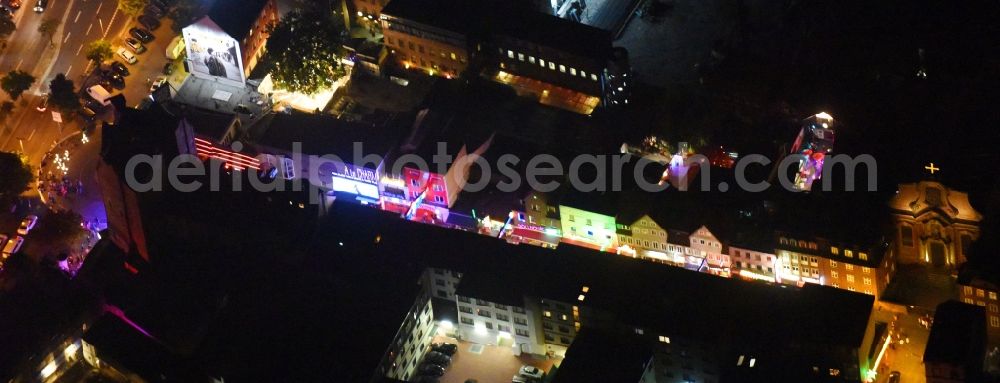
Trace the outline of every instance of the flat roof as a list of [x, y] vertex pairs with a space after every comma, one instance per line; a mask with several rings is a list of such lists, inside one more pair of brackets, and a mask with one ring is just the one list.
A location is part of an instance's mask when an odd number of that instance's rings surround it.
[[242, 41], [249, 33], [252, 27], [262, 12], [265, 6], [270, 0], [215, 0], [214, 4], [208, 12], [207, 16], [209, 17], [230, 36], [238, 41]]
[[510, 2], [478, 0], [393, 0], [383, 8], [382, 13], [394, 17], [406, 19], [469, 36], [484, 37], [492, 34], [507, 36], [587, 58], [598, 60], [606, 60], [610, 58], [612, 49], [612, 34], [605, 30], [542, 13], [528, 7], [517, 6]]
[[253, 129], [260, 132], [256, 142], [260, 146], [291, 152], [297, 143], [304, 155], [334, 155], [349, 163], [353, 163], [355, 143], [361, 143], [361, 156], [370, 154], [385, 156], [395, 146], [396, 136], [392, 129], [341, 120], [333, 116], [322, 114], [312, 114], [293, 111], [289, 113], [274, 113], [261, 119]]
[[651, 360], [654, 354], [648, 344], [632, 335], [622, 334], [613, 334], [592, 328], [584, 327], [575, 337], [562, 362], [559, 366], [552, 383], [569, 383], [608, 382], [610, 377], [614, 377], [614, 381], [623, 382], [640, 382], [646, 366]]

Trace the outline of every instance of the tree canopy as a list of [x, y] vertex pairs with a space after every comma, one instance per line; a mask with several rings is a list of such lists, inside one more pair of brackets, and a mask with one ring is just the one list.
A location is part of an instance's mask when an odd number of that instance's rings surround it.
[[0, 206], [5, 208], [9, 203], [14, 201], [18, 196], [26, 190], [33, 177], [31, 169], [26, 160], [16, 153], [0, 152], [0, 174], [4, 175], [0, 179]]
[[16, 29], [16, 25], [12, 17], [11, 13], [5, 12], [0, 12], [0, 38], [4, 38], [8, 36], [13, 33]]
[[70, 210], [60, 210], [56, 211], [50, 210], [39, 218], [38, 224], [28, 235], [29, 242], [33, 244], [32, 255], [43, 257], [57, 256], [61, 254], [69, 254], [86, 236], [86, 230], [81, 227], [82, 217], [77, 213]]
[[180, 33], [183, 28], [194, 22], [196, 17], [201, 14], [204, 10], [200, 2], [196, 0], [180, 0], [169, 13], [170, 18], [174, 21], [171, 26], [174, 32]]
[[50, 42], [52, 42], [52, 38], [58, 28], [60, 21], [58, 18], [50, 17], [45, 19], [38, 25], [37, 30], [38, 32], [47, 37]]
[[36, 79], [33, 76], [26, 72], [18, 70], [14, 70], [7, 73], [4, 77], [0, 78], [0, 87], [10, 96], [12, 100], [16, 100], [21, 96], [23, 92], [30, 88], [34, 83]]
[[49, 83], [50, 91], [50, 103], [58, 109], [64, 114], [69, 114], [80, 110], [82, 107], [79, 96], [76, 91], [73, 81], [66, 78], [65, 74], [60, 73]]
[[271, 65], [270, 75], [278, 88], [308, 94], [314, 94], [324, 89], [330, 88], [336, 80], [345, 74], [338, 52], [342, 43], [343, 21], [333, 13], [328, 13], [318, 8], [289, 13], [272, 30], [268, 43], [268, 48], [264, 61]]
[[113, 53], [111, 43], [105, 39], [100, 39], [91, 42], [87, 47], [86, 58], [94, 62], [98, 66], [103, 62], [113, 56]]
[[141, 15], [144, 11], [149, 2], [148, 0], [118, 0], [118, 9], [130, 17], [135, 17]]

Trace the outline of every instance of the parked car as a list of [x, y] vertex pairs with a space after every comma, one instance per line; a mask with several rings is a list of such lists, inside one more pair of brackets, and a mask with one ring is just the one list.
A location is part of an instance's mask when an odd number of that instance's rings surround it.
[[126, 37], [124, 40], [126, 46], [130, 49], [136, 54], [140, 54], [146, 51], [145, 47], [141, 42], [134, 38], [130, 37]]
[[34, 215], [28, 215], [21, 223], [17, 231], [18, 235], [27, 235], [30, 230], [33, 229], [37, 222], [38, 217]]
[[141, 28], [134, 27], [129, 30], [129, 34], [133, 37], [144, 43], [148, 43], [152, 41], [154, 37], [151, 32]]
[[47, 93], [43, 95], [40, 104], [35, 108], [40, 112], [44, 112], [47, 110], [47, 106], [49, 98], [49, 94]]
[[79, 114], [85, 121], [89, 122], [93, 122], [96, 118], [96, 112], [88, 107], [82, 107], [79, 112]]
[[145, 26], [148, 30], [153, 31], [159, 28], [161, 22], [157, 18], [150, 15], [145, 14], [138, 17], [138, 21], [141, 25]]
[[432, 376], [439, 377], [444, 375], [445, 371], [444, 367], [434, 364], [428, 363], [424, 363], [418, 367], [418, 374], [428, 376]]
[[168, 75], [172, 74], [174, 70], [174, 67], [172, 63], [168, 62], [164, 64], [163, 71], [162, 69], [163, 74]]
[[458, 347], [456, 344], [448, 343], [435, 343], [430, 346], [432, 351], [436, 351], [449, 356], [453, 356], [457, 351]]
[[544, 375], [543, 371], [533, 366], [523, 365], [519, 370], [519, 375], [530, 378], [536, 379], [540, 379]]
[[95, 112], [100, 112], [104, 110], [104, 105], [99, 101], [95, 100], [91, 98], [86, 98], [84, 105], [87, 108]]
[[887, 383], [899, 383], [901, 378], [901, 374], [897, 371], [894, 371], [889, 374], [889, 379], [888, 377]]
[[136, 64], [137, 60], [136, 56], [131, 52], [125, 48], [121, 46], [116, 52], [118, 57], [119, 57], [129, 64]]
[[155, 91], [161, 86], [165, 84], [167, 80], [165, 76], [160, 76], [153, 82], [150, 88], [150, 93], [151, 93]]
[[450, 357], [442, 353], [434, 351], [431, 351], [426, 355], [425, 360], [429, 362], [443, 367], [447, 367], [451, 361]]
[[122, 75], [123, 76], [129, 76], [130, 74], [129, 70], [128, 69], [125, 65], [118, 61], [112, 61], [111, 65], [110, 66], [113, 72], [115, 72]]
[[145, 9], [144, 14], [152, 16], [158, 19], [166, 16], [166, 8], [158, 6], [154, 3], [149, 3]]
[[105, 78], [112, 87], [116, 89], [124, 89], [126, 84], [123, 76], [118, 73], [112, 71], [107, 74]]
[[3, 248], [2, 253], [5, 258], [19, 251], [24, 242], [24, 238], [20, 236], [15, 236], [7, 242], [7, 243]]

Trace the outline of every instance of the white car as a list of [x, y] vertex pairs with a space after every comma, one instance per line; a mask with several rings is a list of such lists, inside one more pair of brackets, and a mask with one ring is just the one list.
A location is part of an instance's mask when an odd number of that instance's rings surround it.
[[37, 222], [38, 217], [34, 215], [29, 215], [21, 222], [20, 226], [16, 232], [20, 235], [27, 235], [30, 230], [33, 229]]
[[167, 80], [166, 77], [161, 76], [156, 79], [152, 84], [149, 91], [151, 93], [155, 91], [161, 86], [165, 84]]
[[2, 251], [3, 258], [6, 258], [20, 250], [21, 247], [24, 241], [23, 237], [19, 236], [16, 236], [8, 242], [4, 247]]
[[543, 371], [533, 366], [523, 365], [519, 371], [519, 375], [530, 378], [537, 379], [542, 378], [544, 374]]

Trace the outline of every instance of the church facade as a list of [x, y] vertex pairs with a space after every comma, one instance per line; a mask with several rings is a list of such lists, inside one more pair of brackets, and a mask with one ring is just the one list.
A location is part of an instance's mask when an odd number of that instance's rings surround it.
[[895, 229], [895, 239], [892, 245], [898, 264], [921, 264], [937, 270], [951, 272], [966, 261], [966, 255], [969, 247], [980, 235], [979, 225], [983, 216], [970, 205], [967, 193], [951, 189], [936, 181], [926, 180], [916, 183], [899, 185], [896, 195], [889, 202]]

